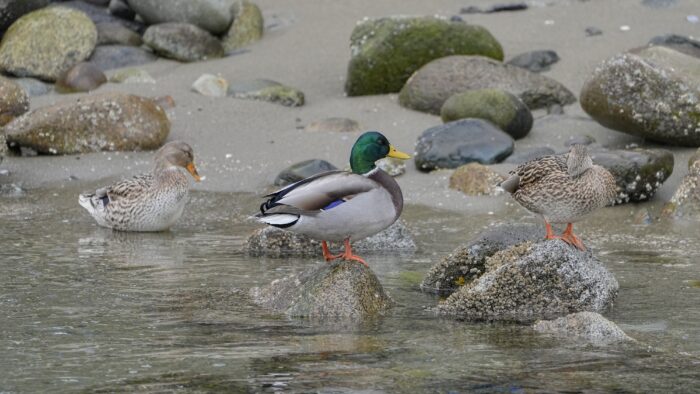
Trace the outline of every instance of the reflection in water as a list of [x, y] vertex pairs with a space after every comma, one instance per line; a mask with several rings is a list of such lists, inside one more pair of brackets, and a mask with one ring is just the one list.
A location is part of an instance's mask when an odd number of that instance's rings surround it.
[[244, 252], [245, 240], [256, 224], [245, 220], [258, 204], [255, 196], [195, 192], [181, 222], [169, 232], [152, 234], [121, 233], [97, 227], [75, 202], [77, 190], [33, 191], [23, 198], [0, 199], [0, 312], [5, 318], [0, 324], [0, 391], [45, 392], [181, 391], [222, 392], [326, 391], [417, 392], [641, 391], [693, 391], [700, 374], [700, 288], [692, 284], [700, 280], [698, 233], [658, 221], [651, 225], [633, 225], [635, 205], [607, 209], [581, 224], [582, 237], [616, 275], [621, 285], [620, 296], [608, 316], [641, 343], [602, 348], [536, 335], [528, 327], [467, 323], [437, 318], [428, 310], [438, 299], [418, 290], [417, 282], [433, 262], [493, 222], [511, 220], [538, 221], [535, 217], [506, 203], [492, 215], [480, 214], [478, 205], [465, 214], [408, 206], [404, 218], [416, 235], [420, 250], [416, 255], [367, 255], [368, 261], [398, 306], [387, 316], [367, 322], [320, 322], [287, 319], [252, 306], [246, 290], [322, 262], [317, 258], [249, 258]]

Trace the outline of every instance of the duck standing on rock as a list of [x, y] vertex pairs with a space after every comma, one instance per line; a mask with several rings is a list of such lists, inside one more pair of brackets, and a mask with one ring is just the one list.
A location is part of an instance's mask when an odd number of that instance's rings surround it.
[[[510, 177], [501, 184], [502, 188], [511, 194], [516, 201], [528, 210], [543, 216], [546, 228], [546, 239], [560, 239], [585, 251], [585, 246], [579, 237], [573, 233], [573, 223], [597, 209], [613, 203], [617, 195], [618, 190], [615, 179], [609, 171], [599, 165], [594, 165], [585, 145], [573, 145], [567, 154], [546, 156], [522, 164], [509, 173]], [[550, 223], [568, 224], [562, 236], [555, 236]]]
[[[350, 157], [351, 171], [331, 171], [318, 174], [297, 182], [268, 195], [269, 199], [261, 205], [260, 211], [255, 217], [262, 222], [289, 231], [301, 234], [321, 241], [323, 254], [326, 262], [339, 258], [357, 261], [367, 266], [366, 262], [360, 257], [353, 254], [350, 242], [376, 234], [393, 224], [401, 214], [403, 206], [403, 197], [400, 187], [393, 178], [375, 165], [376, 161], [385, 157], [409, 159], [409, 155], [396, 150], [382, 133], [371, 131], [361, 135], [353, 146]], [[344, 242], [345, 249], [343, 254], [332, 255], [328, 248], [327, 241]]]
[[181, 216], [188, 197], [189, 183], [188, 179], [181, 169], [187, 170], [197, 182], [201, 179], [193, 163], [193, 150], [186, 142], [174, 141], [164, 145], [156, 152], [154, 168], [152, 172], [136, 176], [99, 189], [92, 193], [80, 194], [79, 203], [90, 213], [100, 226], [122, 231], [164, 231], [171, 227]]

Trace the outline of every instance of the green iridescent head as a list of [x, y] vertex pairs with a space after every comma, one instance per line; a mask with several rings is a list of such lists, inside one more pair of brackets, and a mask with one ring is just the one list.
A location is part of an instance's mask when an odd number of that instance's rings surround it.
[[353, 146], [350, 157], [350, 162], [353, 173], [360, 174], [364, 174], [374, 169], [376, 161], [386, 157], [391, 157], [401, 159], [408, 159], [411, 157], [407, 154], [396, 150], [389, 142], [385, 136], [378, 132], [374, 131], [369, 131], [361, 135], [357, 140]]

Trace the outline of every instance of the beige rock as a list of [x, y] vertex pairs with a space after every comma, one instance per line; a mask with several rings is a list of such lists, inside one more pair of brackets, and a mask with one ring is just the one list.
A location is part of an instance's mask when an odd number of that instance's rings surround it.
[[472, 196], [497, 195], [503, 192], [497, 185], [505, 179], [505, 177], [486, 166], [476, 163], [470, 163], [459, 167], [451, 174], [449, 186], [452, 189], [459, 190], [465, 194]]

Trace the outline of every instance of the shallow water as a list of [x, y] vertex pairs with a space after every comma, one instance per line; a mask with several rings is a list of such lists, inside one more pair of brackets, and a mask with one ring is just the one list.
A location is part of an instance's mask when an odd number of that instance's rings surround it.
[[700, 373], [700, 270], [697, 226], [661, 223], [635, 225], [634, 215], [641, 209], [657, 210], [653, 204], [605, 209], [577, 227], [586, 242], [616, 276], [622, 286], [613, 310], [606, 314], [639, 343], [601, 347], [534, 334], [528, 327], [466, 323], [437, 318], [429, 310], [439, 299], [419, 291], [418, 283], [432, 263], [492, 223], [507, 220], [537, 221], [502, 197], [491, 203], [492, 215], [477, 205], [471, 211], [449, 212], [408, 205], [403, 218], [415, 234], [421, 250], [410, 256], [370, 255], [366, 258], [398, 305], [387, 317], [362, 323], [293, 321], [261, 310], [247, 302], [247, 289], [320, 263], [318, 258], [269, 259], [248, 257], [244, 251], [246, 237], [257, 225], [245, 219], [257, 207], [257, 198], [248, 194], [194, 193], [184, 217], [171, 232], [160, 234], [126, 234], [98, 228], [76, 202], [76, 187], [31, 191], [19, 198], [0, 197], [0, 347], [0, 392], [175, 392], [401, 392], [666, 391], [687, 392], [697, 390]]

